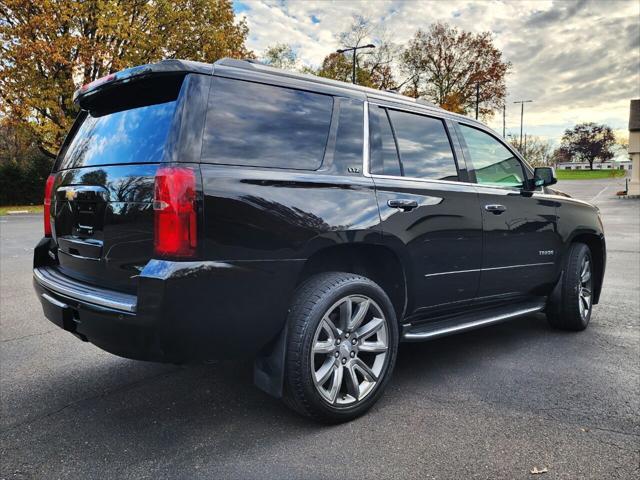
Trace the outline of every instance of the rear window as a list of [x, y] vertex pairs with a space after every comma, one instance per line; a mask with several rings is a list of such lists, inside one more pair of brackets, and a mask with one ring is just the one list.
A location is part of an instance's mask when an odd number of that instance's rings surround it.
[[168, 102], [124, 110], [100, 116], [87, 112], [82, 112], [84, 116], [75, 134], [67, 146], [58, 169], [66, 169], [90, 166], [135, 163], [149, 163], [161, 161], [161, 157], [176, 107], [176, 100]]
[[349, 166], [359, 166], [362, 164], [363, 144], [363, 102], [354, 100], [345, 99], [341, 99], [337, 133], [336, 144], [334, 155], [334, 165], [337, 165], [338, 171], [345, 172]]
[[216, 77], [211, 90], [203, 142], [202, 161], [206, 163], [311, 170], [318, 169], [322, 162], [328, 137], [334, 100], [331, 96], [287, 88]]
[[383, 175], [398, 176], [402, 176], [396, 143], [395, 142], [393, 132], [385, 109], [372, 106], [370, 113], [370, 143], [371, 165], [371, 173]]
[[452, 149], [442, 120], [435, 118], [404, 112], [389, 110], [389, 115], [394, 131], [397, 143], [404, 176], [423, 179], [430, 179], [458, 181], [458, 174]]

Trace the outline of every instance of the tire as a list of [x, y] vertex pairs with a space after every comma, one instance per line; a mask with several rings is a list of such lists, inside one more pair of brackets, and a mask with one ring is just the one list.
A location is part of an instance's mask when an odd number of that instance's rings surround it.
[[[289, 313], [285, 378], [284, 401], [291, 408], [303, 415], [325, 423], [338, 423], [351, 420], [363, 414], [380, 398], [393, 370], [397, 354], [398, 336], [398, 325], [392, 304], [385, 292], [374, 282], [364, 277], [352, 273], [331, 272], [314, 275], [297, 288]], [[352, 324], [347, 326], [347, 318]]]
[[554, 301], [550, 301], [547, 310], [547, 318], [550, 325], [555, 328], [571, 331], [581, 331], [587, 328], [591, 317], [593, 302], [593, 291], [594, 279], [593, 262], [590, 250], [587, 245], [580, 243], [575, 243], [570, 246], [565, 259], [563, 272], [560, 282], [560, 296]]

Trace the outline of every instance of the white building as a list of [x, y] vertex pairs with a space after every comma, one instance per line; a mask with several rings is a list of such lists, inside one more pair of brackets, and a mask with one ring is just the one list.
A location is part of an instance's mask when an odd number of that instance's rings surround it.
[[[622, 160], [620, 161], [614, 161], [599, 163], [601, 162], [594, 162], [593, 167], [594, 170], [604, 170], [608, 169], [631, 170], [632, 168], [632, 160]], [[564, 162], [558, 164], [556, 168], [560, 170], [590, 170], [589, 162]]]
[[634, 165], [627, 193], [630, 197], [640, 196], [640, 99], [635, 99], [630, 102], [629, 136], [629, 153]]

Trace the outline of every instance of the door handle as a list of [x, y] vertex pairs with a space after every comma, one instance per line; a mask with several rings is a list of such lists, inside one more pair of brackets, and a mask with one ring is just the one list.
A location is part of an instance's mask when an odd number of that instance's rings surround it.
[[489, 204], [484, 206], [485, 210], [490, 212], [496, 215], [499, 215], [506, 211], [507, 209], [505, 206], [497, 204]]
[[418, 203], [414, 200], [398, 199], [394, 199], [392, 200], [388, 200], [387, 205], [392, 208], [396, 208], [400, 209], [404, 211], [410, 211], [418, 207]]

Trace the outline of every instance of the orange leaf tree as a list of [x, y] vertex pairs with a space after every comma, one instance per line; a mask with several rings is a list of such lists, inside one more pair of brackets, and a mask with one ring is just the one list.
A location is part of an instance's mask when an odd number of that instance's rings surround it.
[[490, 116], [495, 108], [502, 106], [506, 93], [505, 78], [511, 67], [510, 63], [502, 59], [502, 52], [495, 46], [490, 32], [474, 33], [462, 31], [443, 23], [435, 23], [426, 31], [418, 30], [403, 50], [401, 57], [401, 67], [407, 78], [403, 83], [405, 94], [426, 99], [433, 102], [450, 111], [466, 114], [475, 109], [477, 84], [480, 86], [480, 115]]
[[59, 147], [77, 112], [72, 100], [73, 91], [81, 85], [118, 70], [167, 58], [178, 58], [211, 62], [223, 57], [252, 57], [245, 45], [248, 29], [244, 20], [236, 21], [231, 0], [129, 0], [125, 1], [105, 0], [86, 1], [78, 0], [1, 0], [0, 5], [0, 113], [32, 131], [42, 151], [52, 156]]

